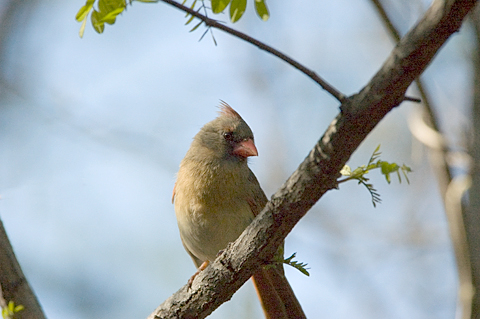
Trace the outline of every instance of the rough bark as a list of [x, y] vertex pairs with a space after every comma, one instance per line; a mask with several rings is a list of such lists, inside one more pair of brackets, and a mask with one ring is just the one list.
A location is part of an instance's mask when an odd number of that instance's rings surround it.
[[27, 281], [16, 258], [7, 236], [2, 222], [0, 220], [0, 290], [0, 298], [1, 296], [0, 304], [3, 308], [8, 302], [13, 301], [17, 305], [23, 305], [24, 309], [16, 314], [14, 318], [21, 319], [46, 319], [38, 301]]

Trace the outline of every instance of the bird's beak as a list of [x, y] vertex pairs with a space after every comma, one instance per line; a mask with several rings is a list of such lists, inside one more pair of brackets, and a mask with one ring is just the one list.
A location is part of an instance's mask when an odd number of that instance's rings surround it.
[[252, 156], [258, 156], [258, 152], [254, 143], [252, 139], [248, 139], [246, 140], [241, 142], [236, 145], [233, 151], [234, 154], [245, 158]]

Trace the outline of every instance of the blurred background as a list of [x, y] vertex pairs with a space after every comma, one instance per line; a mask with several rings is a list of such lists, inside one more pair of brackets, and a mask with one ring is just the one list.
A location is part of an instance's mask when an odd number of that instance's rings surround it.
[[[171, 197], [177, 168], [198, 129], [215, 117], [220, 98], [236, 109], [253, 129], [260, 156], [249, 161], [268, 197], [274, 193], [298, 166], [338, 112], [338, 102], [306, 76], [276, 58], [218, 30], [213, 30], [216, 47], [209, 32], [200, 42], [204, 27], [190, 33], [193, 24], [185, 27], [185, 14], [164, 4], [135, 3], [99, 36], [88, 23], [83, 40], [78, 35], [80, 24], [73, 18], [85, 1], [30, 1], [2, 0], [0, 10], [0, 216], [25, 273], [49, 319], [144, 318], [186, 282], [196, 269], [180, 242]], [[411, 135], [409, 125], [422, 106], [407, 102], [392, 111], [361, 145], [348, 164], [354, 168], [367, 163], [378, 143], [384, 160], [411, 166], [410, 185], [393, 177], [390, 186], [378, 172], [371, 172], [371, 180], [383, 199], [374, 209], [368, 190], [352, 181], [326, 194], [286, 239], [286, 255], [296, 252], [298, 260], [309, 264], [310, 278], [291, 268], [286, 273], [309, 318], [454, 318], [457, 293], [457, 273], [443, 205], [427, 149]], [[395, 46], [370, 1], [268, 2], [271, 18], [262, 23], [249, 1], [245, 15], [234, 27], [278, 49], [315, 71], [344, 94], [355, 94], [370, 80]], [[468, 23], [448, 41], [422, 77], [449, 143], [463, 149], [469, 134], [472, 97], [472, 57], [475, 41], [472, 27]], [[262, 318], [262, 312], [250, 281], [214, 313], [211, 318]], [[389, 1], [385, 1], [387, 10], [403, 35], [429, 7], [429, 1]], [[417, 89], [411, 88], [408, 95], [419, 97]], [[226, 14], [214, 17], [228, 22]], [[461, 166], [456, 174], [465, 173]]]

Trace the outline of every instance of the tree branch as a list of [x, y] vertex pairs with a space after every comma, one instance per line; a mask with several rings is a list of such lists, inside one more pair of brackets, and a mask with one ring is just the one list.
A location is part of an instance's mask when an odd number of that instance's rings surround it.
[[344, 95], [323, 79], [314, 72], [298, 62], [272, 47], [261, 42], [250, 36], [229, 27], [194, 10], [179, 3], [173, 0], [159, 0], [175, 7], [196, 17], [204, 22], [206, 26], [215, 28], [237, 37], [247, 42], [252, 44], [260, 49], [270, 53], [286, 62], [309, 77], [338, 100], [341, 103], [345, 102], [346, 96]]
[[234, 292], [249, 279], [252, 274], [263, 262], [271, 259], [277, 248], [296, 224], [318, 200], [324, 193], [335, 187], [339, 172], [351, 155], [371, 131], [387, 113], [402, 102], [407, 88], [424, 70], [440, 48], [451, 35], [459, 29], [465, 16], [475, 4], [475, 0], [436, 0], [418, 24], [402, 39], [381, 68], [368, 84], [357, 94], [347, 99], [342, 105], [341, 112], [332, 122], [325, 133], [299, 167], [272, 197], [263, 210], [235, 242], [230, 244], [217, 259], [195, 278], [190, 289], [186, 285], [160, 305], [148, 318], [204, 318], [224, 302], [230, 299]]
[[395, 26], [393, 24], [380, 0], [371, 0], [372, 3], [377, 11], [377, 13], [380, 17], [382, 21], [392, 37], [395, 41], [397, 43], [400, 41], [401, 37], [399, 32]]
[[472, 56], [474, 68], [473, 95], [471, 118], [472, 139], [469, 144], [469, 153], [472, 157], [470, 170], [471, 182], [471, 188], [469, 189], [468, 206], [463, 215], [468, 243], [470, 256], [472, 279], [475, 292], [472, 303], [472, 311], [471, 318], [480, 318], [480, 217], [480, 164], [480, 70], [480, 6], [477, 6], [472, 13], [472, 19], [476, 40], [476, 47]]
[[17, 305], [24, 305], [24, 310], [15, 315], [15, 318], [22, 319], [46, 319], [36, 297], [29, 285], [25, 277], [15, 256], [5, 231], [3, 224], [0, 219], [0, 291], [0, 297], [4, 300], [0, 300], [0, 304], [8, 304], [8, 302], [13, 301]]

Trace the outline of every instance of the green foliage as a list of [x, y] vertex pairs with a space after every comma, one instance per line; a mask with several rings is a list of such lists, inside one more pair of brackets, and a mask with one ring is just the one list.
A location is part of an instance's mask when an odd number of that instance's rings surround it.
[[267, 7], [265, 1], [261, 0], [255, 0], [255, 8], [258, 15], [263, 21], [267, 21], [269, 18], [269, 12]]
[[2, 309], [2, 318], [5, 319], [15, 319], [15, 314], [19, 312], [24, 309], [24, 306], [22, 305], [17, 305], [16, 307], [14, 301], [10, 301], [7, 306]]
[[[83, 22], [79, 33], [80, 37], [83, 37], [84, 32], [87, 19], [89, 14], [91, 13], [91, 22], [94, 29], [97, 33], [103, 33], [105, 27], [105, 23], [112, 25], [116, 22], [116, 17], [126, 9], [127, 4], [126, 0], [91, 0], [87, 0], [85, 5], [81, 7], [77, 14], [75, 18], [79, 22]], [[95, 1], [97, 1], [97, 10], [94, 6]], [[152, 2], [144, 0], [140, 2]]]
[[[127, 0], [87, 0], [85, 5], [81, 7], [76, 16], [77, 21], [82, 23], [79, 33], [80, 37], [83, 37], [88, 16], [90, 14], [92, 26], [97, 33], [103, 33], [106, 23], [111, 25], [115, 23], [117, 16], [127, 9]], [[155, 3], [159, 0], [135, 0], [135, 1], [147, 3]], [[128, 4], [131, 4], [133, 0], [128, 0]], [[93, 7], [96, 1], [97, 8]]]
[[[186, 16], [187, 19], [190, 15], [190, 17], [185, 24], [186, 25], [187, 25], [193, 21], [195, 17], [195, 16], [189, 14], [191, 13], [187, 13]], [[195, 31], [203, 22], [204, 21], [200, 21], [198, 24], [193, 27], [190, 31], [191, 32]], [[202, 3], [200, 7], [196, 10], [197, 12], [201, 10], [201, 9], [206, 10], [206, 7], [204, 6], [204, 2], [205, 1], [201, 0]], [[190, 5], [190, 9], [194, 10], [197, 3], [197, 0], [194, 0], [191, 6]], [[187, 0], [184, 0], [182, 4], [185, 4]]]
[[86, 4], [80, 8], [80, 9], [77, 13], [76, 17], [75, 17], [78, 22], [82, 22], [82, 24], [79, 33], [80, 37], [83, 37], [84, 32], [88, 15], [92, 9], [93, 8], [93, 4], [95, 0], [87, 0]]
[[[234, 23], [238, 21], [242, 16], [245, 11], [247, 4], [247, 0], [211, 0], [212, 10], [213, 13], [218, 14], [223, 12], [230, 3], [230, 20]], [[255, 5], [255, 9], [258, 16], [264, 21], [268, 20], [269, 16], [269, 12], [265, 0], [254, 0]]]
[[307, 269], [307, 264], [302, 262], [299, 262], [292, 259], [296, 257], [296, 253], [294, 253], [289, 257], [285, 259], [283, 256], [284, 249], [283, 245], [281, 245], [275, 255], [273, 259], [273, 262], [266, 265], [264, 267], [268, 269], [270, 267], [275, 267], [275, 265], [282, 264], [286, 264], [298, 270], [305, 275], [308, 276], [310, 275]]
[[364, 185], [371, 194], [373, 206], [376, 207], [376, 204], [381, 202], [380, 195], [372, 184], [368, 183], [369, 178], [365, 177], [371, 170], [380, 168], [383, 175], [385, 175], [386, 180], [390, 185], [391, 181], [390, 174], [397, 173], [400, 184], [402, 180], [400, 172], [402, 172], [408, 184], [409, 182], [407, 174], [408, 173], [412, 172], [411, 168], [404, 164], [401, 166], [395, 163], [390, 163], [379, 159], [381, 154], [380, 149], [380, 145], [378, 145], [371, 157], [367, 165], [363, 165], [352, 171], [348, 165], [345, 165], [341, 172], [342, 176], [347, 176], [347, 178], [337, 181], [340, 183], [355, 179], [360, 184]]
[[211, 8], [213, 13], [218, 14], [224, 11], [230, 2], [232, 0], [212, 0], [211, 3]]
[[[97, 33], [103, 33], [106, 23], [111, 25], [115, 23], [117, 16], [126, 10], [127, 5], [131, 5], [133, 1], [148, 3], [155, 3], [162, 0], [87, 0], [84, 6], [81, 7], [77, 13], [75, 19], [82, 24], [79, 33], [80, 37], [83, 37], [88, 17], [90, 15], [92, 26]], [[247, 0], [211, 0], [211, 11], [216, 14], [222, 13], [230, 5], [229, 15], [230, 19], [233, 23], [237, 22], [243, 15], [246, 9], [247, 4]], [[265, 0], [254, 0], [255, 5], [255, 9], [259, 17], [264, 21], [268, 20], [269, 16], [269, 12]], [[201, 0], [201, 6], [195, 11], [199, 12], [202, 8], [206, 16], [208, 14], [203, 0]], [[197, 4], [197, 0], [195, 0], [188, 6], [194, 11]], [[204, 21], [200, 21], [190, 31], [196, 30]], [[194, 16], [186, 15], [190, 17], [186, 24], [194, 20]], [[182, 6], [188, 1], [184, 0]]]
[[293, 260], [294, 257], [295, 259], [296, 253], [293, 253], [291, 256], [283, 260], [283, 264], [284, 263], [293, 267], [298, 270], [305, 275], [308, 276], [310, 275], [306, 267], [307, 265], [306, 263], [300, 262]]
[[230, 7], [230, 18], [233, 23], [237, 22], [242, 16], [245, 11], [247, 5], [247, 1], [245, 0], [232, 0]]

